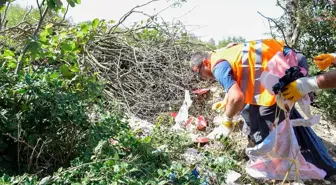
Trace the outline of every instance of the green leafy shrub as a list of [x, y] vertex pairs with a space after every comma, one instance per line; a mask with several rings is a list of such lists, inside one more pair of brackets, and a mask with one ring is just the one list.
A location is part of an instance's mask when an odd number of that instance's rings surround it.
[[66, 80], [60, 75], [60, 72], [44, 68], [37, 72], [25, 74], [16, 79], [4, 70], [0, 71], [1, 80], [0, 85], [1, 96], [0, 101], [1, 106], [0, 129], [5, 135], [0, 136], [2, 145], [0, 151], [4, 152], [10, 161], [15, 161], [19, 163], [18, 168], [24, 171], [35, 172], [42, 169], [47, 169], [66, 164], [69, 160], [79, 152], [79, 148], [78, 144], [87, 137], [86, 133], [91, 126], [91, 122], [88, 115], [91, 106], [97, 103], [102, 90], [102, 85], [93, 78], [82, 75], [76, 76], [76, 79]]

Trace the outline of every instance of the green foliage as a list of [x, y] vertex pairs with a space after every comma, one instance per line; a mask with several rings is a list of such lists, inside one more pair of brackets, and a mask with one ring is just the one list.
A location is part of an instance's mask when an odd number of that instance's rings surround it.
[[235, 36], [231, 37], [225, 38], [219, 41], [218, 44], [217, 48], [221, 48], [224, 47], [230, 43], [241, 43], [247, 41], [242, 37], [236, 37]]
[[[43, 166], [51, 169], [67, 163], [71, 157], [79, 152], [80, 142], [88, 136], [86, 134], [92, 125], [87, 114], [91, 106], [97, 103], [97, 99], [101, 93], [102, 87], [93, 77], [87, 77], [84, 75], [77, 75], [75, 79], [65, 79], [58, 70], [45, 68], [32, 72], [27, 72], [15, 80], [13, 76], [4, 69], [0, 72], [1, 80], [1, 116], [0, 120], [1, 132], [7, 134], [0, 137], [3, 144], [0, 150], [5, 152], [7, 157], [12, 161], [19, 160], [20, 164], [18, 167], [25, 171], [34, 172], [41, 170]], [[15, 139], [22, 141], [19, 151], [16, 149]], [[34, 152], [35, 149], [40, 152]]]
[[[0, 55], [0, 105], [1, 109], [0, 118], [0, 132], [5, 133], [0, 136], [1, 167], [0, 171], [15, 174], [23, 172], [32, 173], [43, 172], [39, 174], [49, 173], [62, 166], [66, 166], [75, 157], [89, 152], [103, 138], [107, 137], [103, 131], [107, 124], [111, 127], [118, 125], [118, 119], [112, 119], [113, 115], [105, 120], [93, 120], [90, 116], [93, 110], [95, 114], [106, 114], [108, 109], [102, 107], [103, 100], [101, 96], [104, 85], [104, 81], [98, 81], [97, 75], [89, 75], [83, 67], [81, 71], [78, 61], [79, 54], [85, 52], [84, 46], [96, 33], [97, 29], [104, 29], [104, 25], [97, 19], [91, 22], [78, 25], [71, 28], [55, 29], [53, 24], [46, 24], [36, 37], [30, 38], [25, 42], [3, 39], [6, 44], [26, 45], [27, 49], [23, 56], [9, 48], [4, 48]], [[19, 61], [23, 61], [21, 70], [16, 75], [15, 70]], [[110, 138], [114, 132], [108, 132]]]
[[218, 44], [216, 44], [214, 39], [212, 38], [207, 42], [204, 43], [209, 47], [209, 48], [213, 50], [225, 47], [229, 44], [232, 43], [241, 43], [245, 41], [247, 41], [242, 37], [234, 37], [236, 36], [230, 37], [230, 36], [226, 38], [222, 38], [224, 39], [218, 41]]
[[[24, 8], [17, 4], [11, 4], [9, 8], [7, 14], [6, 19], [8, 22], [7, 27], [10, 27], [15, 26], [22, 22], [25, 15], [29, 10], [29, 8]], [[31, 24], [36, 23], [37, 23], [40, 17], [39, 10], [35, 8], [31, 10], [31, 11], [26, 17], [26, 21]]]
[[[225, 147], [222, 152], [215, 149], [206, 149], [198, 148], [204, 156], [197, 166], [197, 169], [200, 174], [197, 178], [192, 172], [195, 167], [195, 163], [187, 163], [183, 153], [190, 147], [195, 147], [188, 136], [183, 133], [176, 133], [170, 132], [168, 128], [157, 126], [152, 135], [142, 138], [136, 137], [135, 133], [126, 128], [117, 130], [110, 128], [104, 131], [107, 133], [114, 133], [110, 139], [102, 139], [93, 150], [90, 159], [80, 158], [73, 160], [69, 168], [61, 168], [51, 176], [48, 176], [41, 179], [29, 175], [23, 176], [11, 177], [4, 175], [0, 181], [3, 184], [9, 184], [20, 180], [30, 185], [45, 184], [148, 184], [200, 184], [203, 182], [213, 183], [209, 178], [215, 174], [219, 183], [225, 182], [225, 173], [230, 169], [239, 169], [239, 165], [232, 153], [224, 151], [232, 151], [232, 146], [231, 141], [225, 139], [221, 141]], [[108, 119], [104, 118], [108, 123], [112, 123]]]
[[[335, 26], [336, 18], [336, 6], [332, 5], [329, 1], [325, 0], [324, 1], [320, 1], [306, 1], [303, 7], [300, 12], [301, 24], [301, 30], [302, 34], [299, 40], [299, 47], [302, 52], [310, 59], [314, 56], [324, 53], [336, 53], [336, 24]], [[336, 121], [336, 110], [333, 108], [336, 106], [336, 102], [334, 100], [336, 97], [336, 90], [324, 90], [318, 92], [315, 101], [318, 107], [319, 107], [323, 110], [325, 118], [326, 118], [332, 121]], [[310, 75], [316, 75], [321, 73], [312, 61], [310, 60]]]

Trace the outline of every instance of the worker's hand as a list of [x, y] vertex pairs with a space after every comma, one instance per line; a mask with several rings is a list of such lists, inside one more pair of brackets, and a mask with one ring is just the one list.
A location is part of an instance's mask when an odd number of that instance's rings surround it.
[[224, 110], [227, 104], [228, 100], [228, 96], [226, 95], [223, 101], [217, 102], [212, 105], [212, 110], [213, 110], [219, 113], [220, 112]]
[[220, 138], [221, 136], [226, 137], [228, 137], [232, 131], [234, 127], [233, 118], [229, 118], [224, 114], [221, 121], [220, 122], [219, 126], [214, 129], [207, 137], [207, 138], [212, 139]]
[[318, 85], [316, 81], [316, 77], [305, 77], [301, 78], [296, 80], [297, 81], [292, 82], [285, 87], [283, 91], [282, 89], [281, 95], [285, 98], [283, 99], [289, 100], [293, 102], [295, 102], [302, 98], [304, 95], [317, 90], [319, 89]]
[[314, 59], [314, 62], [320, 70], [324, 70], [334, 64], [336, 64], [336, 54], [323, 54], [316, 56], [312, 59]]
[[215, 112], [220, 112], [224, 110], [226, 106], [226, 102], [222, 101], [218, 102], [217, 102], [212, 105], [212, 110], [217, 111]]

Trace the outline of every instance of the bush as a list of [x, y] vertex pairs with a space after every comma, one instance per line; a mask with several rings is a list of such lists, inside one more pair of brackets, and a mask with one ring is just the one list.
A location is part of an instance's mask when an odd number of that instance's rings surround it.
[[95, 122], [90, 120], [89, 114], [92, 110], [92, 106], [99, 103], [99, 98], [102, 91], [102, 84], [96, 81], [94, 77], [79, 75], [74, 79], [64, 79], [58, 71], [42, 68], [34, 72], [26, 72], [18, 78], [2, 69], [0, 72], [0, 105], [1, 109], [0, 124], [0, 132], [5, 134], [0, 136], [0, 150], [9, 163], [16, 164], [19, 171], [22, 171], [35, 173], [41, 170], [48, 171], [68, 163], [70, 159], [82, 152], [80, 143], [85, 143], [89, 136], [89, 131]]

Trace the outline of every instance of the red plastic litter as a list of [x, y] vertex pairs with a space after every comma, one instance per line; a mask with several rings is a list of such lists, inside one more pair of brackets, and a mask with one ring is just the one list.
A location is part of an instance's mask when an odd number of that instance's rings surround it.
[[189, 117], [185, 124], [184, 123], [184, 127], [186, 127], [193, 121], [193, 117]]
[[198, 137], [197, 139], [196, 137], [196, 142], [201, 143], [208, 143], [209, 142], [208, 138], [204, 137]]
[[174, 119], [177, 115], [177, 112], [171, 112], [170, 114]]
[[197, 89], [193, 91], [194, 94], [198, 94], [201, 95], [208, 92], [210, 89]]
[[197, 119], [197, 129], [201, 131], [202, 130], [203, 130], [207, 127], [207, 123], [204, 118], [203, 116], [198, 116]]

